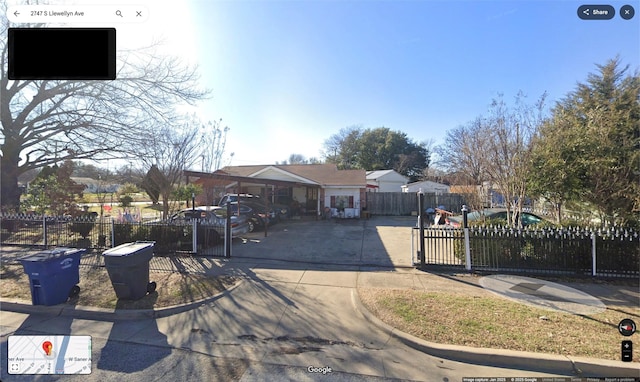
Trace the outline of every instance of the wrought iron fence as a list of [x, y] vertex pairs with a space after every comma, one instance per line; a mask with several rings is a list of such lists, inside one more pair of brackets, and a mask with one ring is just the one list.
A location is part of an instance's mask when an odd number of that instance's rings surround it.
[[[425, 230], [424, 238], [425, 258], [425, 264], [443, 265], [452, 266], [463, 266], [465, 263], [464, 252], [464, 235], [462, 230], [434, 227], [430, 227]], [[419, 243], [415, 243], [416, 247], [419, 252]], [[463, 253], [462, 257], [458, 256], [458, 253]], [[414, 262], [417, 263], [419, 259]]]
[[474, 268], [480, 270], [506, 270], [537, 271], [543, 273], [556, 273], [565, 274], [569, 273], [588, 274], [591, 269], [591, 240], [590, 235], [580, 234], [558, 230], [522, 230], [500, 227], [472, 227], [469, 232], [470, 254]]
[[[467, 236], [464, 229], [425, 227], [424, 235], [425, 263], [461, 267], [465, 267], [470, 270], [533, 273], [583, 275], [610, 277], [640, 277], [640, 233], [627, 229], [613, 228], [601, 230], [569, 228], [519, 229], [495, 226], [476, 226], [468, 228]], [[466, 241], [468, 241], [469, 253], [466, 252]]]
[[141, 222], [119, 222], [109, 218], [83, 217], [79, 218], [23, 215], [0, 215], [0, 242], [4, 245], [21, 245], [49, 247], [56, 246], [72, 247], [92, 249], [107, 249], [127, 242], [138, 241], [155, 241], [154, 251], [158, 254], [172, 254], [182, 252], [193, 252], [195, 243], [197, 253], [218, 256], [224, 256], [224, 226], [215, 226], [197, 221], [194, 240], [194, 224], [179, 225], [162, 222], [145, 223]]

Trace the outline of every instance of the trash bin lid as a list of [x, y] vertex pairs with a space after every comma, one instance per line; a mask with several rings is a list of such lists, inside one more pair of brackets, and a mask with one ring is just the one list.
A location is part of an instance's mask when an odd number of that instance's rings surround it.
[[154, 246], [155, 242], [134, 242], [130, 243], [126, 243], [105, 251], [103, 252], [102, 256], [121, 257], [128, 256], [144, 250]]
[[37, 253], [25, 256], [19, 259], [20, 261], [29, 262], [38, 262], [47, 261], [58, 258], [63, 257], [70, 256], [78, 253], [83, 254], [87, 249], [68, 248], [64, 247], [61, 247], [50, 250], [41, 251]]

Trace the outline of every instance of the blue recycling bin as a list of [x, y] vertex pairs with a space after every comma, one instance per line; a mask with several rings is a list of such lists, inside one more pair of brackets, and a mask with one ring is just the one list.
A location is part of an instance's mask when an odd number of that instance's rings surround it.
[[138, 300], [143, 297], [148, 293], [153, 293], [156, 288], [156, 282], [149, 282], [149, 263], [153, 255], [153, 251], [155, 242], [142, 242], [138, 242], [126, 243], [103, 252], [103, 256], [106, 268], [116, 295], [120, 299]]
[[66, 302], [68, 298], [77, 296], [80, 291], [79, 284], [79, 267], [81, 255], [85, 253], [87, 249], [65, 248], [60, 247], [50, 250], [42, 251], [35, 254], [25, 256], [19, 259], [23, 266], [25, 272], [29, 277], [32, 300], [32, 305], [56, 305]]

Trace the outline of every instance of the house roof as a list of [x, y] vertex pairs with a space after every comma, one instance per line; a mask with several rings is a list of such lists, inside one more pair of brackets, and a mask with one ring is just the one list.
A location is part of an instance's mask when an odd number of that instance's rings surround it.
[[435, 186], [450, 187], [448, 185], [432, 181], [427, 180], [425, 181], [421, 181], [410, 183], [405, 186], [409, 187], [422, 186], [422, 185], [427, 186]]
[[70, 177], [71, 180], [79, 184], [84, 184], [88, 186], [94, 185], [95, 186], [99, 185], [100, 181], [92, 178], [86, 177]]
[[366, 180], [374, 180], [376, 181], [382, 178], [386, 178], [393, 179], [398, 181], [402, 180], [406, 183], [409, 179], [405, 176], [392, 169], [387, 170], [383, 170], [367, 171]]
[[392, 173], [395, 170], [377, 170], [373, 171], [367, 171], [366, 174], [366, 179], [368, 180], [373, 179], [377, 179], [385, 175]]
[[[281, 172], [288, 173], [305, 183], [315, 184], [323, 186], [353, 186], [366, 187], [365, 170], [339, 170], [335, 164], [302, 164], [300, 165], [258, 165], [236, 166], [227, 166], [221, 169], [224, 173], [235, 176], [261, 178], [260, 174], [271, 168]], [[268, 179], [268, 176], [263, 177]]]

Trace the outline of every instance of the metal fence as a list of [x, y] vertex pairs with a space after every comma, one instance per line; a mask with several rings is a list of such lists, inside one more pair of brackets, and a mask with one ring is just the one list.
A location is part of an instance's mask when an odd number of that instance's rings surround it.
[[[425, 253], [424, 263], [430, 265], [442, 265], [479, 271], [492, 271], [522, 273], [558, 274], [566, 275], [610, 277], [640, 277], [640, 234], [634, 230], [616, 228], [596, 230], [573, 228], [518, 229], [503, 227], [487, 227], [478, 226], [465, 229], [441, 228], [431, 227], [425, 228], [423, 236]], [[412, 253], [414, 265], [421, 264], [420, 241], [419, 229], [415, 228], [412, 233]]]
[[158, 254], [193, 253], [212, 256], [226, 256], [225, 226], [214, 226], [201, 221], [194, 221], [193, 224], [177, 225], [164, 222], [145, 223], [141, 222], [120, 222], [110, 218], [98, 218], [86, 217], [80, 218], [22, 215], [0, 215], [0, 243], [4, 245], [41, 246], [45, 248], [54, 246], [83, 248], [100, 250], [113, 247], [127, 242], [138, 241], [155, 241], [154, 251]]

